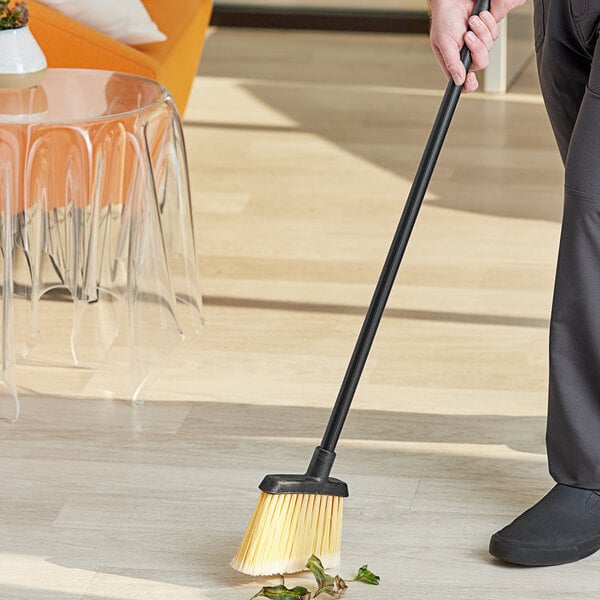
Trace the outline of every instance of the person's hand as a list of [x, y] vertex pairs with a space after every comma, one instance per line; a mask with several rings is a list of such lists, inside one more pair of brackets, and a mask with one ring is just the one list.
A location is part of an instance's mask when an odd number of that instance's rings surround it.
[[[526, 0], [491, 0], [490, 11], [483, 11], [477, 16], [471, 16], [474, 6], [474, 0], [430, 0], [431, 25], [430, 34], [431, 45], [440, 66], [447, 77], [451, 77], [458, 86], [464, 84], [463, 91], [471, 92], [477, 89], [478, 83], [474, 71], [484, 69], [489, 63], [489, 53], [498, 35], [497, 24], [513, 9], [524, 4]], [[472, 62], [471, 71], [467, 75], [460, 59], [460, 51], [464, 43], [471, 52]]]

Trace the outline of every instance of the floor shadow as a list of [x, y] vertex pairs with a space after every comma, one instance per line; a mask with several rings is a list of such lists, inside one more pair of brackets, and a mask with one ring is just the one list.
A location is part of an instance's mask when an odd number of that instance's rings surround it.
[[[511, 416], [487, 414], [453, 415], [401, 411], [367, 410], [352, 408], [342, 434], [343, 439], [388, 442], [413, 442], [453, 444], [483, 444], [504, 445], [516, 451], [544, 455], [545, 416]], [[180, 430], [181, 436], [194, 431], [209, 436], [227, 435], [248, 438], [268, 438], [278, 435], [278, 427], [290, 427], [290, 438], [317, 438], [329, 418], [330, 410], [324, 408], [222, 403], [217, 402], [205, 403], [195, 403], [188, 418]]]
[[[466, 313], [447, 311], [432, 311], [416, 309], [392, 308], [385, 308], [385, 318], [420, 320], [439, 322], [523, 327], [547, 329], [549, 324], [548, 319], [505, 315]], [[367, 310], [366, 306], [302, 302], [290, 300], [267, 300], [256, 298], [224, 296], [203, 296], [204, 306], [234, 307], [238, 308], [264, 310], [276, 310], [313, 313], [356, 315], [363, 316]]]
[[[269, 38], [270, 57], [252, 52], [254, 63], [249, 63], [243, 42], [234, 42], [225, 50], [222, 46], [232, 40], [230, 32], [218, 31], [208, 41], [200, 74], [205, 76], [243, 78], [238, 87], [295, 124], [291, 129], [280, 127], [281, 134], [291, 131], [315, 135], [364, 160], [407, 181], [413, 180], [420, 155], [414, 148], [423, 148], [439, 105], [444, 86], [432, 56], [423, 49], [425, 37], [415, 37], [416, 51], [408, 62], [402, 58], [407, 46], [393, 39], [376, 40], [357, 37], [330, 37], [316, 44], [317, 48], [295, 67], [292, 75], [278, 68], [278, 56], [286, 52], [288, 57], [298, 52], [302, 35]], [[497, 216], [558, 222], [562, 213], [562, 171], [554, 141], [543, 106], [529, 97], [507, 101], [469, 97], [458, 108], [430, 187], [436, 197], [430, 204], [450, 209]], [[362, 47], [367, 58], [356, 58]], [[554, 162], [557, 168], [549, 170], [547, 165]], [[208, 122], [204, 126], [212, 127], [220, 125]], [[242, 130], [247, 126], [242, 122], [237, 126]]]
[[[429, 191], [437, 197], [427, 201], [432, 206], [494, 216], [559, 222], [562, 214], [562, 171], [558, 164], [556, 172], [550, 172], [545, 164], [536, 164], [527, 158], [543, 152], [554, 153], [552, 133], [546, 128], [546, 117], [538, 105], [505, 105], [494, 115], [493, 110], [483, 102], [471, 101], [458, 108], [439, 161], [439, 167], [432, 179]], [[425, 148], [426, 134], [430, 129], [439, 106], [440, 98], [380, 91], [299, 89], [247, 83], [242, 87], [260, 101], [296, 122], [301, 131], [321, 137], [350, 153], [408, 181], [413, 181], [422, 150], [415, 152], [414, 147]], [[525, 134], [522, 126], [515, 125], [525, 120], [533, 125]], [[476, 172], [485, 173], [485, 177], [478, 178]]]

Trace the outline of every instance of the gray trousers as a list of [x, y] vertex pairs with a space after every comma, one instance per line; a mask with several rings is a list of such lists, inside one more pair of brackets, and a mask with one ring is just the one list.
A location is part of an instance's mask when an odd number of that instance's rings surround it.
[[550, 328], [550, 370], [548, 415], [546, 440], [550, 473], [557, 482], [583, 488], [600, 489], [600, 44], [598, 40], [600, 21], [600, 0], [534, 0], [536, 56], [541, 87], [546, 107], [565, 167], [564, 209]]

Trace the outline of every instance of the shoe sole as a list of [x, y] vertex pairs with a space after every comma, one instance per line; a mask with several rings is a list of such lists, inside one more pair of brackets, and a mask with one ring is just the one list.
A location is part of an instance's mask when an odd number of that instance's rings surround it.
[[491, 555], [507, 563], [525, 566], [551, 566], [575, 562], [592, 554], [600, 549], [600, 535], [575, 545], [542, 549], [520, 546], [505, 540], [495, 533], [490, 539], [489, 551]]

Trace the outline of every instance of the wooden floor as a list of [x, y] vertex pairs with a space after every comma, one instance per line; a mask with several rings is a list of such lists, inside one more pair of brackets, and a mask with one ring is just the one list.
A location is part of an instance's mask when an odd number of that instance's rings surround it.
[[[213, 30], [185, 117], [207, 326], [199, 337], [167, 361], [141, 407], [101, 397], [103, 373], [60, 367], [22, 366], [23, 415], [16, 425], [1, 424], [0, 599], [5, 600], [243, 600], [276, 579], [251, 579], [227, 566], [258, 498], [257, 484], [266, 472], [302, 472], [320, 437], [438, 105], [443, 84], [424, 37], [412, 37]], [[498, 600], [597, 599], [600, 582], [600, 555], [561, 568], [527, 569], [504, 567], [487, 554], [488, 537], [549, 489], [544, 449], [547, 366], [547, 326], [561, 210], [561, 168], [531, 65], [508, 96], [466, 96], [461, 102], [364, 375], [339, 452], [334, 474], [348, 482], [352, 494], [346, 503], [342, 577], [366, 562], [383, 579], [378, 589], [354, 584], [346, 596], [350, 600]]]

